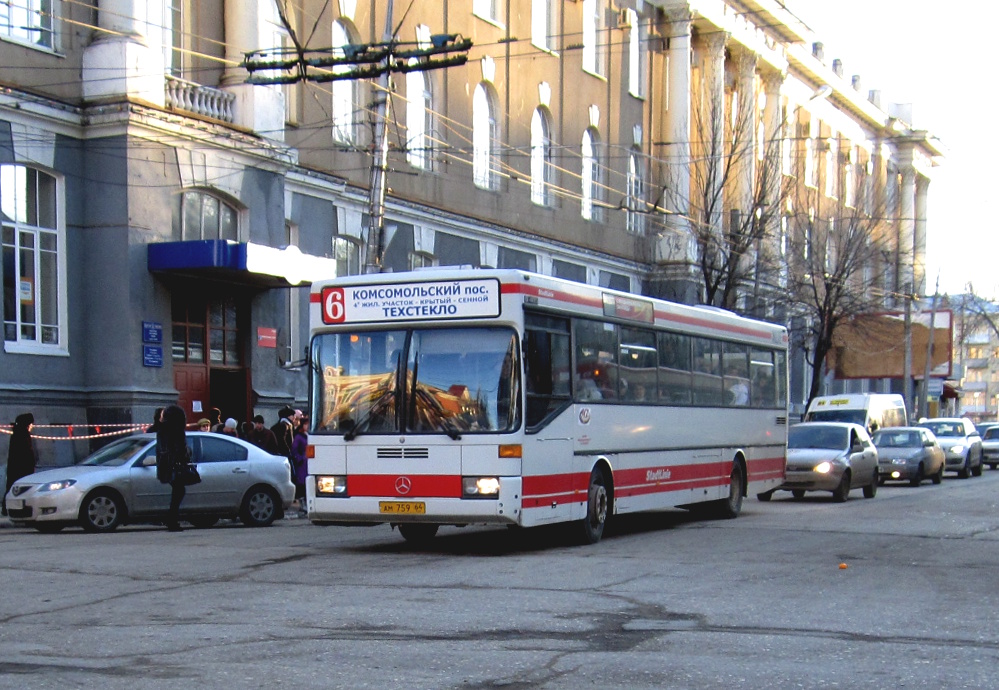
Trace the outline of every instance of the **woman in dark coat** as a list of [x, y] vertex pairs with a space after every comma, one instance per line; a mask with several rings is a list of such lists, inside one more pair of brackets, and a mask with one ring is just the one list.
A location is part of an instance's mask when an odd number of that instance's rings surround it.
[[6, 471], [6, 484], [2, 506], [2, 514], [7, 515], [5, 499], [15, 481], [35, 472], [37, 460], [31, 436], [31, 430], [35, 420], [31, 413], [26, 413], [18, 416], [15, 420], [9, 445], [8, 457]]
[[308, 475], [308, 460], [307, 456], [308, 440], [308, 418], [304, 416], [295, 430], [290, 452], [290, 458], [292, 466], [292, 479], [296, 488], [295, 497], [299, 502], [299, 516], [307, 516], [306, 499], [306, 483]]
[[190, 453], [186, 443], [186, 415], [183, 409], [176, 405], [171, 405], [163, 411], [161, 423], [157, 432], [157, 477], [161, 483], [168, 483], [172, 486], [170, 506], [167, 523], [168, 531], [182, 531], [179, 522], [179, 507], [186, 493], [186, 487], [181, 477], [182, 467], [190, 462]]

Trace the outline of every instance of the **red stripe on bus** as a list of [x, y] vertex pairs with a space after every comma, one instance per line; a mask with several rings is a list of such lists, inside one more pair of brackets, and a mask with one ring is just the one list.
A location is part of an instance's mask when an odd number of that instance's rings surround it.
[[[460, 498], [462, 494], [461, 476], [445, 475], [392, 474], [388, 475], [350, 474], [347, 481], [348, 494], [353, 497], [383, 497], [403, 500], [414, 498]], [[406, 493], [401, 493], [396, 487], [400, 479], [408, 479], [409, 487]]]
[[567, 292], [518, 283], [506, 283], [501, 286], [501, 294], [522, 294], [588, 306], [595, 308], [603, 308], [602, 298], [592, 298]]

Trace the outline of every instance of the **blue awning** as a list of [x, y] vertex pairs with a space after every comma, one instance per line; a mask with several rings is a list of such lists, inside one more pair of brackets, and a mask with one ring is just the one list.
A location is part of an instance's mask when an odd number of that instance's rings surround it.
[[209, 279], [264, 288], [299, 286], [336, 275], [336, 262], [332, 259], [304, 254], [296, 247], [275, 248], [253, 243], [242, 243], [226, 240], [193, 240], [176, 242], [152, 243], [148, 245], [147, 267], [150, 272]]

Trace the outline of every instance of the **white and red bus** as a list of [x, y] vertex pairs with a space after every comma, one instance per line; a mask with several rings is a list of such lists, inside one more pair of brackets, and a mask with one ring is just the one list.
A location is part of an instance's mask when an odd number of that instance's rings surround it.
[[609, 516], [672, 507], [705, 507], [722, 516], [736, 517], [744, 496], [776, 489], [784, 478], [787, 430], [787, 333], [785, 328], [713, 308], [687, 306], [515, 270], [438, 269], [408, 273], [365, 275], [314, 283], [311, 293], [311, 456], [307, 492], [309, 518], [316, 524], [394, 524], [408, 541], [433, 538], [440, 525], [490, 524], [526, 527], [573, 521], [580, 542], [597, 542]]

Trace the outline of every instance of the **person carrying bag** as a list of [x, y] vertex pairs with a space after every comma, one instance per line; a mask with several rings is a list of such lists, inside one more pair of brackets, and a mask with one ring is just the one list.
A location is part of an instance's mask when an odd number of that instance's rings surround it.
[[196, 466], [191, 463], [191, 453], [186, 441], [186, 414], [178, 405], [171, 405], [163, 411], [163, 423], [157, 431], [157, 477], [160, 482], [171, 485], [171, 496], [169, 512], [166, 523], [168, 531], [175, 532], [183, 531], [179, 523], [179, 507], [186, 493], [186, 486], [201, 482]]

